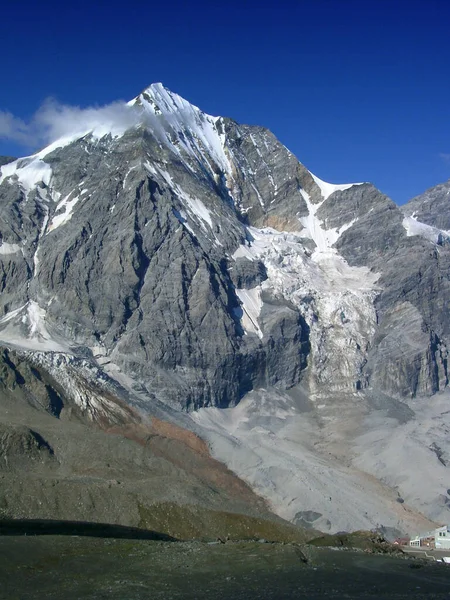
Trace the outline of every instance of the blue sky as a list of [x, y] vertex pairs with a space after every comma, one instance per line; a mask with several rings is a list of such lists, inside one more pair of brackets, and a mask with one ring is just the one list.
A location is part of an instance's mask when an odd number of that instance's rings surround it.
[[[371, 181], [399, 203], [450, 177], [450, 46], [448, 39], [450, 4], [447, 0], [340, 0], [217, 2], [140, 2], [88, 2], [25, 1], [4, 3], [2, 8], [0, 109], [27, 121], [49, 96], [61, 103], [83, 107], [130, 99], [152, 82], [160, 81], [210, 114], [229, 116], [240, 122], [267, 126], [312, 171], [329, 182]], [[30, 150], [0, 135], [0, 154], [24, 155]]]

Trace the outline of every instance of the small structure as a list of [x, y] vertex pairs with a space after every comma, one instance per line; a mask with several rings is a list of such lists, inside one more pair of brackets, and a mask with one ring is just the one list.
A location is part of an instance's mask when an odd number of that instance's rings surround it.
[[[435, 532], [432, 531], [421, 534], [414, 537], [409, 541], [409, 545], [413, 547], [422, 547], [431, 548], [435, 547]], [[450, 536], [449, 539], [450, 541]]]
[[409, 546], [414, 547], [423, 547], [439, 549], [450, 549], [450, 526], [445, 525], [440, 527], [439, 527], [432, 531], [417, 535], [409, 540]]
[[410, 538], [408, 537], [398, 537], [400, 538], [396, 538], [393, 543], [394, 545], [407, 546], [410, 544]]
[[435, 534], [434, 538], [435, 542], [435, 549], [450, 549], [450, 530], [448, 525], [443, 525], [445, 526], [440, 527], [435, 530]]

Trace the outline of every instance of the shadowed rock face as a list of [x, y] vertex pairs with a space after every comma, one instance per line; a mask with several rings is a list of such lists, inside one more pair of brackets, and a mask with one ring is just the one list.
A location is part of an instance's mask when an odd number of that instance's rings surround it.
[[[267, 129], [240, 125], [229, 119], [213, 119], [159, 86], [152, 86], [134, 101], [139, 110], [151, 110], [151, 120], [120, 135], [99, 138], [89, 134], [34, 158], [28, 158], [3, 166], [0, 188], [0, 337], [4, 342], [46, 351], [65, 351], [111, 373], [119, 371], [139, 384], [148, 397], [188, 411], [203, 406], [233, 407], [250, 388], [269, 386], [288, 389], [301, 381], [316, 395], [374, 387], [394, 396], [434, 393], [447, 385], [449, 244], [438, 246], [420, 236], [408, 236], [400, 209], [370, 184], [334, 187], [319, 181]], [[411, 333], [404, 352], [392, 330], [407, 327]], [[427, 220], [432, 222], [434, 195], [427, 205]]]
[[[447, 365], [447, 349], [450, 342], [448, 312], [450, 293], [449, 264], [450, 258], [450, 247], [447, 242], [436, 244], [419, 235], [407, 236], [403, 221], [403, 214], [390, 200], [370, 186], [361, 186], [350, 194], [350, 190], [334, 194], [330, 199], [335, 204], [340, 200], [347, 205], [351, 205], [356, 214], [361, 214], [361, 206], [364, 205], [364, 211], [358, 221], [339, 238], [336, 247], [351, 265], [366, 266], [380, 274], [378, 281], [380, 292], [375, 300], [378, 324], [378, 330], [371, 342], [366, 371], [371, 385], [394, 396], [429, 395], [445, 388], [448, 382]], [[337, 223], [332, 206], [330, 209], [332, 222]], [[410, 210], [407, 204], [403, 209], [405, 213]], [[441, 210], [438, 203], [434, 210]]]
[[[307, 327], [297, 308], [267, 319], [267, 337], [261, 341], [255, 336], [246, 337], [236, 314], [240, 304], [234, 286], [253, 287], [266, 278], [264, 264], [242, 261], [234, 274], [229, 256], [248, 237], [241, 218], [251, 203], [258, 203], [257, 194], [269, 201], [268, 178], [282, 178], [281, 165], [291, 166], [293, 180], [280, 185], [280, 205], [295, 201], [289, 190], [298, 187], [299, 176], [311, 176], [267, 131], [256, 129], [254, 139], [268, 138], [270, 159], [258, 191], [237, 169], [234, 186], [241, 197], [239, 211], [221, 179], [222, 175], [215, 164], [209, 173], [187, 154], [182, 162], [145, 130], [130, 131], [118, 140], [85, 138], [49, 154], [44, 160], [53, 173], [50, 185], [39, 183], [27, 194], [12, 176], [1, 185], [0, 231], [8, 253], [1, 256], [3, 273], [0, 310], [5, 314], [34, 298], [46, 311], [46, 322], [71, 344], [87, 346], [101, 345], [117, 364], [170, 404], [191, 408], [211, 404], [225, 406], [234, 405], [245, 392], [256, 384], [274, 381], [288, 387], [298, 382], [308, 354]], [[246, 160], [243, 148], [237, 150], [253, 168], [265, 160], [253, 149]], [[274, 344], [280, 346], [280, 327], [286, 334], [282, 354], [271, 353]], [[249, 137], [231, 122], [222, 125], [243, 139]], [[286, 352], [295, 364], [284, 366]], [[256, 218], [262, 220], [265, 213], [261, 205]], [[66, 204], [57, 201], [68, 197]], [[297, 200], [304, 203], [296, 190]], [[66, 207], [72, 203], [73, 213]], [[270, 205], [269, 213], [277, 210]]]

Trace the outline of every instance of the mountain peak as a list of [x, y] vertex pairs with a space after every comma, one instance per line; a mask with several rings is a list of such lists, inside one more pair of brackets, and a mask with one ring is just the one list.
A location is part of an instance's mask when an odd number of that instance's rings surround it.
[[[40, 153], [0, 166], [0, 346], [14, 347], [33, 367], [46, 367], [45, 387], [67, 391], [68, 400], [95, 423], [127, 423], [127, 403], [150, 416], [166, 415], [203, 433], [218, 457], [262, 491], [281, 516], [338, 531], [350, 528], [370, 529], [382, 520], [386, 526], [409, 527], [412, 512], [398, 513], [397, 497], [441, 521], [447, 510], [442, 487], [443, 471], [450, 449], [446, 435], [450, 418], [444, 417], [441, 427], [421, 427], [445, 414], [447, 397], [438, 397], [439, 408], [433, 413], [427, 400], [407, 406], [409, 399], [445, 391], [449, 381], [450, 322], [448, 318], [450, 245], [435, 229], [409, 219], [385, 196], [371, 185], [328, 184], [310, 173], [267, 129], [209, 116], [157, 82], [128, 104], [122, 102], [95, 109], [68, 111], [58, 135], [67, 135]], [[424, 446], [437, 449], [426, 463], [428, 477], [425, 489], [415, 467], [406, 472], [397, 458], [402, 447], [404, 465], [424, 462]], [[107, 402], [116, 394], [122, 411], [119, 421]], [[392, 490], [366, 483], [369, 477], [391, 482]], [[443, 189], [440, 210], [447, 215], [447, 195]], [[16, 372], [25, 378], [32, 370], [21, 366]], [[192, 417], [186, 412], [203, 407], [204, 411]], [[423, 202], [412, 211], [427, 210], [428, 204]], [[259, 461], [267, 467], [263, 472], [254, 467]], [[414, 425], [411, 418], [423, 407]], [[223, 417], [219, 407], [230, 410]]]
[[[143, 91], [127, 105], [134, 106], [139, 105], [143, 106], [157, 116], [183, 112], [188, 112], [200, 115], [206, 114], [200, 108], [194, 105], [179, 95], [173, 92], [162, 83], [158, 82], [152, 84], [143, 90]], [[204, 115], [209, 117], [211, 115]], [[215, 117], [210, 118], [215, 119]]]

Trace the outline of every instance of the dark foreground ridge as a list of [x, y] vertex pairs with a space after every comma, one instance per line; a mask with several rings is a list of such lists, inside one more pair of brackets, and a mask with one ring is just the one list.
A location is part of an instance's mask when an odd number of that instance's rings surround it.
[[330, 599], [415, 600], [420, 599], [447, 600], [450, 583], [450, 569], [442, 564], [362, 552], [343, 551], [279, 543], [263, 543], [253, 541], [218, 543], [186, 542], [170, 543], [148, 540], [103, 539], [96, 537], [48, 536], [0, 536], [0, 599], [45, 600], [100, 600], [105, 598], [121, 600], [165, 600], [186, 599], [231, 600]]
[[43, 520], [0, 520], [0, 535], [5, 536], [40, 536], [47, 535], [56, 536], [78, 536], [104, 538], [124, 539], [131, 540], [146, 540], [170, 542], [178, 541], [176, 538], [162, 533], [143, 529], [112, 524], [75, 521]]

